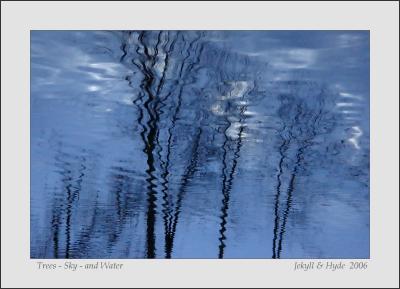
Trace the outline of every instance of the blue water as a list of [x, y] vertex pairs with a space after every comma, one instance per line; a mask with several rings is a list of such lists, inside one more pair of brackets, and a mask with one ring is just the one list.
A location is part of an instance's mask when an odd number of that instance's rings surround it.
[[31, 258], [368, 258], [370, 245], [369, 198], [369, 31], [31, 31]]

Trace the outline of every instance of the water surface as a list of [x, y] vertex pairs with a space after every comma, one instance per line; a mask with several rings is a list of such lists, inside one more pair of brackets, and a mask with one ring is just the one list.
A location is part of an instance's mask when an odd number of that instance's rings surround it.
[[31, 258], [369, 258], [369, 31], [31, 31]]

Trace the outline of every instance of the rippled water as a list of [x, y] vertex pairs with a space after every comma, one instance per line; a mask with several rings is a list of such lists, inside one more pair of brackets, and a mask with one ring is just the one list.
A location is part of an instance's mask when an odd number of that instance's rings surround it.
[[31, 31], [31, 258], [369, 258], [369, 33], [365, 31]]

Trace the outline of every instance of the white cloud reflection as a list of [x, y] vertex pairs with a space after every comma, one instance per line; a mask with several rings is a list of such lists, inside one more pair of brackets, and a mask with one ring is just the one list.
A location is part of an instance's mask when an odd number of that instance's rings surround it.
[[359, 142], [359, 138], [363, 135], [363, 132], [359, 126], [353, 126], [352, 129], [352, 135], [348, 140], [355, 148], [355, 149], [359, 150], [360, 148]]

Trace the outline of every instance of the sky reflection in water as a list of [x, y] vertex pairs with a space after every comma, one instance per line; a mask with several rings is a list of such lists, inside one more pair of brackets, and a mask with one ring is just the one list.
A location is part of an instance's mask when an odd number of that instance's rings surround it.
[[369, 258], [369, 31], [31, 31], [31, 258]]

